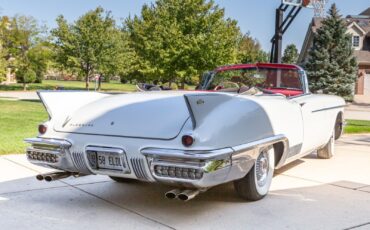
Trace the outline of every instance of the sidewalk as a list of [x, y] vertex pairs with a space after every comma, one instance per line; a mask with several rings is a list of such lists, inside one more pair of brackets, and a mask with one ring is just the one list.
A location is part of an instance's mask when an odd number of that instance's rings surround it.
[[164, 193], [172, 188], [169, 186], [140, 182], [123, 184], [117, 183], [104, 176], [89, 176], [78, 178], [70, 178], [50, 183], [37, 181], [34, 176], [47, 170], [27, 163], [24, 155], [0, 156], [0, 217], [1, 229], [117, 229], [311, 229], [370, 229], [370, 135], [344, 136], [337, 144], [335, 158], [328, 160], [319, 160], [314, 154], [290, 164], [277, 172], [274, 178], [270, 194], [263, 200], [256, 202], [246, 202], [237, 197], [231, 183], [213, 188], [187, 203], [164, 199]]
[[7, 98], [17, 100], [39, 100], [39, 97], [38, 97], [36, 92], [34, 91], [28, 91], [24, 92], [20, 91], [11, 91], [7, 92], [0, 92], [0, 99], [5, 98]]
[[344, 116], [345, 119], [362, 120], [370, 120], [370, 105], [352, 104], [350, 104], [346, 106]]

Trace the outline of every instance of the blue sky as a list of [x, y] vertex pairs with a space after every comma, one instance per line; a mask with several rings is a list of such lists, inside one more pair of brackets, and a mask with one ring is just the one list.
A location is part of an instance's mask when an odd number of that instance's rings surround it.
[[[146, 0], [0, 0], [0, 15], [11, 15], [19, 14], [31, 15], [51, 28], [55, 26], [55, 18], [62, 13], [69, 21], [73, 21], [86, 12], [99, 6], [111, 11], [117, 20], [127, 17], [129, 15], [139, 14], [143, 4], [152, 1]], [[269, 51], [271, 46], [270, 41], [274, 31], [275, 10], [279, 5], [282, 0], [215, 0], [215, 2], [225, 9], [226, 16], [238, 20], [241, 29], [243, 33], [250, 32], [252, 36], [258, 39], [265, 50]], [[284, 36], [283, 44], [286, 45], [292, 43], [296, 44], [300, 50], [309, 23], [313, 15], [313, 10], [307, 9], [303, 9]], [[358, 14], [370, 6], [370, 0], [330, 0], [329, 4], [335, 2], [343, 15], [354, 14]]]

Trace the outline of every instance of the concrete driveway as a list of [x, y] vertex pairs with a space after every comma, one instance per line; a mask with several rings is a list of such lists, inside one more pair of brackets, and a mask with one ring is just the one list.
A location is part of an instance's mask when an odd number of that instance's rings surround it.
[[78, 178], [70, 178], [50, 183], [37, 181], [33, 176], [46, 170], [26, 163], [25, 155], [12, 155], [0, 157], [0, 229], [158, 229], [370, 229], [370, 135], [344, 136], [337, 144], [337, 154], [332, 160], [320, 160], [313, 154], [303, 159], [294, 162], [276, 173], [269, 196], [259, 202], [245, 202], [236, 196], [231, 183], [214, 188], [186, 203], [165, 199], [164, 194], [170, 187], [162, 185], [149, 184], [141, 182], [124, 184], [117, 183], [104, 176], [89, 176]]

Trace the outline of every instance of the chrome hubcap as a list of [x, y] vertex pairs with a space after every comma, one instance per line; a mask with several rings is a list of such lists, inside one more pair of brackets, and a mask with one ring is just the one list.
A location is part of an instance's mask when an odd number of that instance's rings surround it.
[[257, 159], [256, 164], [255, 171], [257, 179], [257, 182], [259, 186], [264, 186], [266, 183], [267, 176], [269, 171], [269, 161], [268, 154], [266, 150], [262, 151], [264, 152], [261, 152]]

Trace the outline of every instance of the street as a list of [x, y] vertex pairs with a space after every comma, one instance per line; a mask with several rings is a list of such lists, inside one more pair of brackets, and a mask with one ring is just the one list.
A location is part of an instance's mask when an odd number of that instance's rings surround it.
[[336, 144], [336, 154], [333, 159], [327, 160], [318, 159], [312, 154], [277, 171], [274, 178], [270, 194], [263, 200], [256, 202], [246, 202], [237, 197], [231, 183], [213, 188], [186, 203], [175, 200], [167, 200], [163, 194], [172, 187], [141, 182], [122, 184], [115, 182], [104, 176], [89, 176], [78, 178], [70, 178], [50, 183], [37, 181], [34, 176], [48, 170], [29, 164], [23, 155], [6, 155], [0, 157], [0, 217], [1, 229], [50, 229], [51, 225], [53, 229], [144, 229], [235, 229], [370, 229], [370, 135], [343, 136]]

